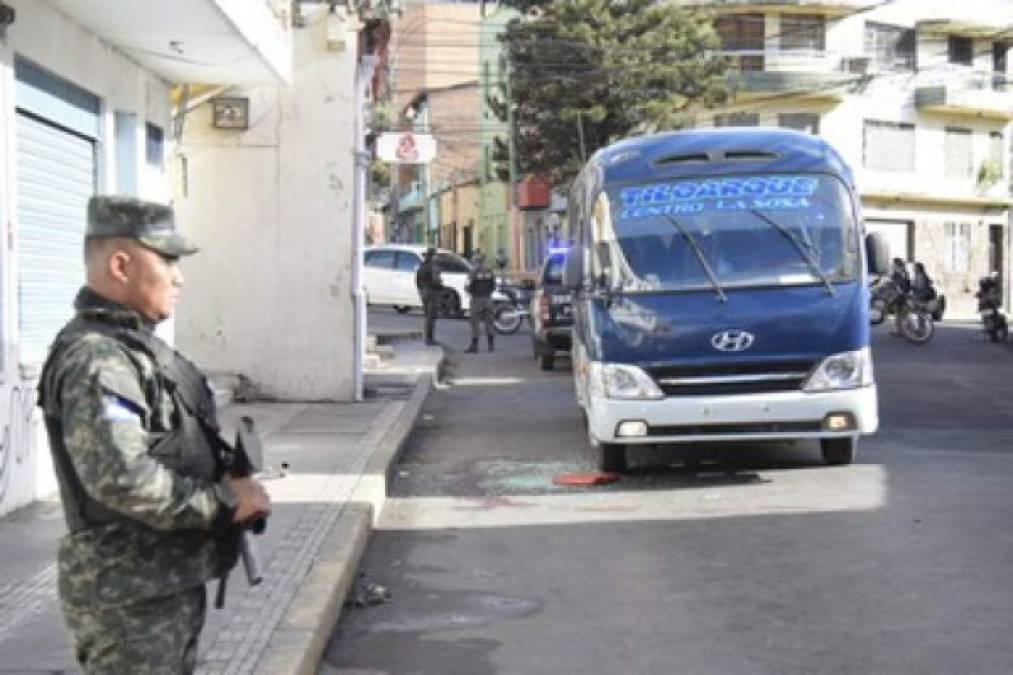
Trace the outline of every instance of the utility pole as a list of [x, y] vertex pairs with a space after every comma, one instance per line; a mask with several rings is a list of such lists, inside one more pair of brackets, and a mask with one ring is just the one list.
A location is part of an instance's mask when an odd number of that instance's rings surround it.
[[514, 102], [512, 96], [510, 62], [505, 53], [502, 57], [502, 69], [505, 80], [505, 87], [507, 111], [508, 139], [508, 164], [509, 172], [508, 221], [509, 227], [508, 237], [512, 238], [515, 244], [513, 252], [514, 266], [518, 266], [518, 257], [520, 253], [517, 218], [516, 190], [517, 186], [517, 170], [515, 133]]

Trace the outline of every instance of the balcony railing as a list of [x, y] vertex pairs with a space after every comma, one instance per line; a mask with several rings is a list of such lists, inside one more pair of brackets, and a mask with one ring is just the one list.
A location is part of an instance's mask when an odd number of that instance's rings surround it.
[[758, 95], [807, 91], [832, 97], [834, 89], [852, 82], [867, 71], [868, 58], [855, 66], [853, 60], [843, 56], [840, 52], [815, 49], [782, 49], [769, 47], [765, 49], [726, 49], [715, 52], [730, 59], [728, 80], [740, 95]]
[[954, 70], [949, 72], [924, 74], [919, 77], [915, 91], [915, 103], [917, 108], [923, 112], [946, 114], [985, 116], [1001, 119], [1013, 118], [1013, 98], [1008, 94], [1012, 91], [1010, 78], [1003, 73], [983, 72], [963, 72]]
[[841, 59], [834, 53], [823, 50], [807, 49], [784, 49], [767, 47], [763, 49], [721, 49], [716, 53], [725, 56], [731, 60], [731, 71], [748, 72], [765, 70], [772, 71], [803, 72], [823, 72], [836, 69]]
[[805, 8], [813, 13], [817, 13], [829, 15], [837, 15], [870, 9], [882, 0], [763, 0], [759, 2], [755, 0], [679, 0], [680, 4], [688, 7], [697, 6], [705, 6], [720, 10], [734, 10], [738, 7], [744, 5], [755, 6], [759, 4], [775, 9], [779, 6], [786, 7], [798, 7]]

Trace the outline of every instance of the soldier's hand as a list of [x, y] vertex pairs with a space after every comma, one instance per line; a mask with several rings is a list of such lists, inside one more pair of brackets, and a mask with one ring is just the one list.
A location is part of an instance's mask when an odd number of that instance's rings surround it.
[[226, 476], [224, 482], [236, 500], [234, 522], [241, 524], [247, 523], [257, 518], [269, 515], [271, 510], [271, 501], [263, 485], [258, 481], [250, 477], [238, 478]]

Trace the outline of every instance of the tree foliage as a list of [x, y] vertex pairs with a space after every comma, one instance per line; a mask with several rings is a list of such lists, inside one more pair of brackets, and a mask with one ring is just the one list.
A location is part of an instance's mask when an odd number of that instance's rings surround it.
[[[526, 18], [509, 23], [503, 37], [509, 74], [509, 93], [514, 105], [515, 140], [519, 173], [545, 176], [554, 184], [563, 184], [575, 175], [582, 164], [580, 134], [582, 128], [585, 157], [624, 136], [685, 127], [690, 107], [719, 105], [730, 96], [723, 77], [727, 60], [711, 52], [720, 45], [709, 14], [681, 8], [670, 0], [554, 0], [538, 3], [523, 0]], [[492, 106], [501, 119], [506, 119], [506, 105]]]

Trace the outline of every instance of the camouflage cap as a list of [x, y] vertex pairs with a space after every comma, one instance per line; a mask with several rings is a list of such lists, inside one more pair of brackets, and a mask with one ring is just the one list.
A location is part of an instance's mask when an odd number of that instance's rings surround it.
[[88, 201], [86, 237], [125, 237], [135, 239], [145, 246], [166, 256], [179, 257], [196, 253], [199, 249], [176, 231], [173, 210], [166, 205], [144, 201], [130, 197], [106, 195], [95, 195]]

